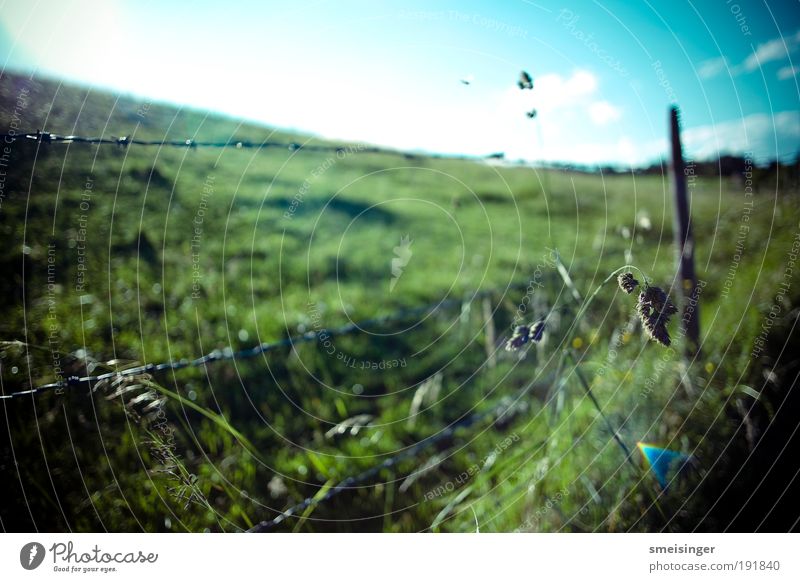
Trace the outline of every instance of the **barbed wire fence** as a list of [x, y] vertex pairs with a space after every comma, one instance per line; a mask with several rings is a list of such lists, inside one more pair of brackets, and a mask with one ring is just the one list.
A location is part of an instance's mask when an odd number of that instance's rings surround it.
[[[431, 315], [443, 309], [465, 304], [514, 289], [524, 288], [528, 283], [515, 283], [500, 289], [486, 290], [468, 294], [462, 299], [455, 298], [397, 311], [388, 315], [350, 323], [336, 328], [316, 330], [273, 342], [265, 342], [244, 350], [218, 349], [193, 360], [184, 359], [154, 364], [147, 364], [101, 374], [81, 377], [75, 376], [26, 390], [0, 395], [0, 400], [10, 400], [54, 390], [96, 384], [144, 374], [202, 366], [218, 362], [250, 358], [277, 350], [315, 341], [321, 338], [345, 335], [373, 326], [389, 324], [424, 314]], [[262, 521], [249, 529], [247, 533], [259, 533], [271, 530], [287, 519], [294, 517], [309, 508], [323, 504], [346, 490], [356, 488], [384, 470], [392, 468], [404, 460], [415, 458], [425, 450], [451, 437], [460, 429], [467, 429], [489, 418], [496, 422], [505, 415], [512, 414], [515, 406], [529, 390], [533, 382], [529, 382], [515, 397], [504, 397], [488, 410], [463, 417], [451, 423], [432, 436], [427, 437], [376, 465], [357, 474], [348, 476], [319, 496], [309, 497], [281, 512], [274, 518]], [[20, 342], [2, 342], [6, 345], [25, 345]]]
[[[199, 367], [219, 362], [253, 358], [283, 348], [291, 348], [297, 345], [312, 342], [327, 336], [331, 337], [345, 335], [360, 331], [368, 327], [379, 326], [397, 322], [422, 315], [431, 315], [442, 309], [464, 304], [510, 290], [524, 288], [524, 283], [513, 283], [502, 289], [493, 289], [468, 293], [461, 299], [453, 298], [418, 306], [401, 309], [386, 315], [349, 323], [335, 328], [325, 328], [308, 332], [271, 342], [264, 342], [249, 348], [238, 350], [228, 347], [214, 350], [194, 359], [180, 359], [159, 363], [149, 363], [95, 375], [79, 376], [71, 376], [49, 383], [38, 385], [29, 389], [0, 395], [0, 400], [11, 400], [55, 390], [61, 390], [108, 381], [145, 374], [150, 374], [193, 367]], [[23, 342], [0, 342], [4, 346], [24, 346]]]
[[[0, 400], [7, 401], [54, 391], [94, 385], [123, 378], [203, 366], [220, 362], [252, 358], [283, 348], [316, 341], [326, 336], [340, 336], [362, 330], [366, 327], [384, 325], [427, 313], [432, 314], [439, 310], [527, 286], [530, 282], [509, 284], [503, 289], [477, 291], [460, 298], [452, 298], [420, 306], [401, 309], [387, 315], [350, 323], [334, 328], [311, 331], [276, 341], [262, 343], [245, 349], [235, 350], [229, 347], [214, 350], [200, 357], [139, 365], [95, 375], [72, 376], [24, 390], [0, 394]], [[376, 465], [354, 475], [348, 476], [321, 495], [309, 497], [281, 512], [275, 517], [258, 523], [247, 531], [251, 533], [265, 532], [306, 510], [324, 503], [345, 491], [359, 486], [386, 469], [390, 469], [404, 460], [417, 457], [421, 452], [442, 441], [453, 436], [456, 431], [470, 428], [489, 418], [494, 422], [513, 411], [515, 404], [531, 389], [532, 380], [514, 398], [506, 396], [485, 412], [478, 412], [451, 423], [434, 435], [427, 437]], [[128, 136], [116, 137], [93, 137], [77, 135], [64, 135], [38, 130], [0, 134], [0, 139], [6, 143], [21, 141], [26, 143], [53, 144], [115, 145], [121, 148], [132, 146], [161, 146], [186, 148], [283, 149], [290, 152], [304, 151], [342, 153], [372, 153], [397, 154], [412, 158], [417, 155], [380, 148], [360, 146], [356, 148], [330, 145], [307, 145], [294, 142], [252, 141], [150, 140], [135, 139]], [[590, 402], [603, 420], [607, 429], [624, 454], [626, 461], [633, 464], [630, 451], [605, 413], [586, 382], [581, 382]], [[13, 342], [0, 342], [5, 346], [26, 344]], [[568, 288], [574, 288], [567, 275], [565, 282]], [[559, 262], [559, 274], [564, 278], [563, 266]]]
[[16, 142], [46, 144], [58, 144], [113, 145], [123, 148], [133, 145], [142, 146], [176, 147], [193, 149], [198, 148], [266, 149], [283, 149], [289, 152], [301, 151], [334, 153], [338, 154], [365, 153], [401, 154], [407, 157], [416, 157], [415, 154], [400, 152], [386, 148], [372, 147], [361, 145], [357, 147], [328, 145], [302, 144], [297, 142], [232, 140], [224, 141], [207, 141], [191, 139], [175, 140], [147, 140], [134, 138], [130, 136], [112, 137], [96, 137], [77, 135], [64, 135], [38, 130], [0, 134], [0, 140], [8, 144]]

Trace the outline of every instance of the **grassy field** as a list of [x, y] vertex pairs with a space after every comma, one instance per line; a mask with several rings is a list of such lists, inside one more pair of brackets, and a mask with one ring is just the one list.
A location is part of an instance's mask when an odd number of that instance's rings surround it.
[[[450, 434], [434, 446], [377, 473], [373, 479], [276, 526], [276, 531], [475, 531], [627, 531], [714, 529], [731, 520], [714, 502], [754, 445], [748, 411], [768, 422], [778, 413], [765, 382], [784, 356], [751, 357], [754, 341], [775, 300], [797, 229], [798, 191], [765, 187], [749, 199], [742, 182], [699, 177], [691, 186], [701, 292], [702, 355], [684, 367], [677, 321], [671, 325], [674, 351], [648, 341], [634, 317], [635, 300], [608, 284], [579, 321], [575, 291], [584, 299], [616, 268], [631, 263], [667, 289], [675, 273], [669, 181], [662, 176], [587, 174], [391, 152], [365, 153], [362, 144], [332, 144], [343, 150], [318, 151], [46, 145], [16, 142], [10, 145], [0, 208], [2, 236], [2, 390], [7, 393], [66, 376], [202, 355], [214, 349], [238, 349], [447, 300], [438, 310], [343, 335], [248, 359], [135, 378], [132, 382], [5, 401], [0, 458], [6, 495], [0, 515], [5, 530], [238, 531], [279, 513], [470, 415], [507, 403], [507, 413]], [[77, 134], [169, 139], [324, 142], [222, 117], [4, 74], [0, 81], [1, 126]], [[583, 379], [627, 447], [643, 440], [693, 454], [695, 468], [662, 492], [634, 450], [629, 463], [589, 399]], [[527, 292], [525, 320], [551, 313], [544, 342], [520, 356], [502, 349]], [[790, 314], [798, 280], [790, 276], [777, 321]], [[556, 249], [575, 284], [571, 289], [555, 267]]]

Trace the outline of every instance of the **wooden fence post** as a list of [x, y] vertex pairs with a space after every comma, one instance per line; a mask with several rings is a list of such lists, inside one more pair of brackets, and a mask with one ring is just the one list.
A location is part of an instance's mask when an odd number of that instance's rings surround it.
[[[697, 282], [694, 265], [694, 240], [692, 232], [687, 192], [685, 169], [680, 136], [679, 113], [677, 107], [670, 107], [671, 144], [671, 164], [673, 188], [675, 200], [675, 239], [678, 255], [677, 287], [680, 289], [682, 312], [681, 324], [684, 328], [686, 336], [686, 355], [691, 358], [698, 353], [700, 344], [699, 313]], [[689, 299], [694, 299], [693, 305], [689, 303]]]

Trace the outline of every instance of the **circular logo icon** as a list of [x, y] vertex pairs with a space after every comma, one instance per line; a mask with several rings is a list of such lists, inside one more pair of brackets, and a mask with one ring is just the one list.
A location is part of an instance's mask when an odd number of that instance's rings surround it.
[[23, 568], [27, 570], [33, 570], [40, 566], [45, 557], [45, 549], [43, 545], [37, 542], [30, 542], [23, 546], [20, 552], [20, 562]]

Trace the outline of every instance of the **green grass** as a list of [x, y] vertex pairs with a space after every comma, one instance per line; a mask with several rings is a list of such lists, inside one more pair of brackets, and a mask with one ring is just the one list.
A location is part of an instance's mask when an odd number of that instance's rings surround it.
[[[141, 379], [124, 398], [106, 399], [112, 387], [6, 402], [2, 465], [10, 486], [1, 515], [6, 529], [233, 531], [251, 526], [420, 440], [472, 411], [486, 409], [534, 384], [503, 422], [472, 427], [334, 499], [276, 528], [289, 531], [474, 531], [514, 531], [661, 529], [681, 504], [680, 486], [661, 497], [654, 509], [655, 483], [643, 469], [632, 469], [600, 421], [570, 364], [557, 370], [556, 362], [565, 348], [574, 354], [605, 412], [632, 448], [637, 440], [661, 443], [713, 460], [733, 428], [725, 415], [748, 379], [750, 346], [778, 285], [796, 224], [797, 192], [761, 193], [756, 197], [745, 252], [727, 299], [720, 294], [734, 254], [744, 199], [740, 185], [700, 178], [691, 198], [699, 276], [708, 283], [702, 294], [703, 356], [688, 369], [688, 387], [679, 381], [679, 361], [640, 333], [620, 334], [633, 313], [633, 299], [607, 287], [578, 327], [569, 329], [578, 307], [547, 257], [557, 248], [582, 296], [587, 296], [613, 269], [632, 261], [658, 284], [668, 285], [675, 268], [669, 183], [660, 176], [580, 174], [393, 153], [336, 153], [63, 145], [14, 144], [2, 204], [3, 313], [0, 339], [26, 342], [31, 348], [7, 345], [1, 359], [4, 392], [53, 380], [53, 349], [61, 353], [66, 374], [86, 373], [84, 355], [104, 371], [104, 362], [157, 362], [284, 338], [319, 325], [330, 327], [489, 289], [497, 347], [507, 333], [524, 291], [502, 289], [537, 278], [536, 313], [558, 307], [545, 343], [523, 359], [499, 350], [495, 367], [486, 365], [488, 336], [481, 303], [443, 310], [419, 325], [393, 324], [390, 336], [356, 334], [334, 338], [336, 353], [371, 362], [405, 359], [407, 365], [382, 372], [352, 368], [313, 343], [255, 358]], [[0, 81], [0, 118], [6, 128], [22, 85], [31, 89], [22, 125], [60, 133], [129, 135], [149, 139], [304, 141], [308, 138], [153, 103], [141, 116], [142, 102], [5, 75]], [[408, 414], [419, 384], [441, 371], [441, 392], [411, 422]], [[388, 292], [394, 249], [407, 234], [413, 253], [393, 292]], [[161, 423], [146, 420], [142, 402], [128, 402], [150, 388], [166, 399]], [[329, 429], [358, 414], [371, 415], [370, 426], [330, 438]], [[688, 529], [703, 512], [692, 504], [666, 527]], [[470, 478], [441, 495], [428, 495], [472, 468]], [[408, 474], [434, 457], [441, 461], [404, 486]], [[308, 186], [290, 219], [285, 215], [306, 180]], [[54, 245], [51, 282], [48, 288], [48, 245]], [[505, 438], [512, 444], [492, 456]]]

